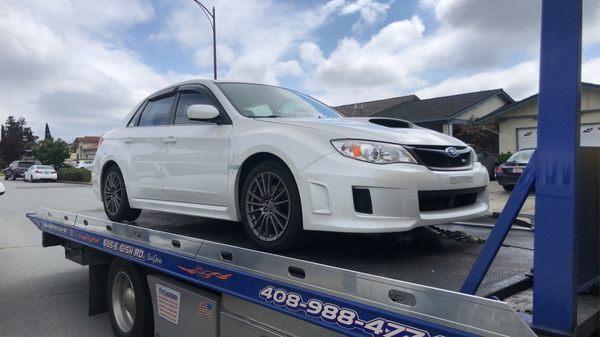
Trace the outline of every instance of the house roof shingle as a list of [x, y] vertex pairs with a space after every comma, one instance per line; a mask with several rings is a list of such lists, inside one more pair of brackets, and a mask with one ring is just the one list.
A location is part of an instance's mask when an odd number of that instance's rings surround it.
[[360, 102], [343, 105], [334, 107], [334, 108], [345, 116], [352, 117], [369, 117], [374, 115], [382, 111], [403, 103], [408, 102], [414, 101], [420, 99], [415, 95], [409, 95], [405, 96], [401, 96], [385, 99], [364, 102]]
[[446, 120], [455, 115], [492, 96], [501, 95], [511, 103], [514, 101], [501, 89], [488, 90], [455, 95], [439, 97], [408, 102], [391, 107], [376, 114], [376, 116], [397, 118], [415, 122]]
[[[502, 116], [518, 107], [523, 105], [529, 102], [534, 101], [538, 99], [538, 93], [537, 93], [518, 101], [514, 102], [492, 112], [480, 118], [475, 122], [479, 124], [487, 123]], [[586, 82], [582, 82], [582, 88], [600, 89], [600, 84], [590, 83]]]

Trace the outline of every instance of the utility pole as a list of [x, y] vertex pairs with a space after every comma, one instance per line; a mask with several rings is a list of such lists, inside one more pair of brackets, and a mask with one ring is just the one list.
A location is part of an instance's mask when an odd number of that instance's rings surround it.
[[217, 62], [216, 39], [216, 18], [215, 7], [213, 6], [211, 11], [205, 6], [197, 0], [192, 0], [200, 7], [207, 18], [210, 24], [212, 29], [213, 43], [213, 73], [214, 75], [213, 77], [216, 81], [217, 77]]

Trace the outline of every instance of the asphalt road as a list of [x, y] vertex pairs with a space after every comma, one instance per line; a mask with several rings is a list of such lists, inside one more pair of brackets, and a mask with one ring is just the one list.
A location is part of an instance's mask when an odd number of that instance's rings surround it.
[[88, 317], [87, 312], [88, 293], [87, 286], [87, 268], [64, 259], [63, 247], [41, 248], [41, 233], [25, 216], [26, 212], [34, 210], [40, 207], [81, 209], [96, 208], [101, 204], [94, 198], [89, 186], [52, 183], [25, 183], [21, 181], [11, 182], [4, 182], [7, 192], [0, 198], [0, 337], [33, 336], [65, 336], [113, 336], [107, 314]]
[[[7, 193], [0, 197], [0, 305], [0, 336], [113, 336], [107, 314], [88, 316], [87, 268], [64, 259], [63, 247], [41, 248], [41, 232], [24, 215], [43, 207], [67, 210], [86, 210], [101, 214], [101, 204], [93, 195], [90, 186], [55, 183], [27, 183], [20, 181], [4, 181]], [[439, 266], [440, 254], [421, 249], [411, 250], [411, 254], [399, 248], [397, 238], [376, 240], [362, 250], [356, 250], [357, 242], [363, 242], [364, 237], [357, 238], [351, 236], [338, 240], [341, 245], [347, 245], [342, 252], [356, 251], [353, 258], [338, 256], [330, 249], [321, 248], [329, 245], [316, 242], [311, 249], [294, 257], [308, 259], [311, 251], [322, 259], [321, 263], [338, 263], [340, 267], [358, 269], [380, 275], [452, 289], [456, 287], [465, 276], [459, 273], [451, 277], [450, 272], [441, 270], [446, 277], [440, 278], [440, 270], [429, 268], [429, 262]], [[237, 240], [242, 246], [247, 241], [240, 226], [235, 223], [225, 223], [188, 217], [178, 222], [180, 232], [197, 231], [200, 225], [204, 226], [202, 234], [208, 239], [221, 241], [227, 231], [227, 240]], [[436, 244], [425, 245], [436, 251], [458, 252], [466, 266], [454, 269], [466, 272], [480, 248], [476, 245], [458, 244], [451, 240], [435, 239]], [[510, 248], [502, 250], [497, 262], [501, 264], [516, 253], [520, 264], [509, 263], [507, 268], [500, 266], [494, 275], [509, 277], [530, 267], [530, 254]], [[495, 183], [491, 183], [492, 208], [501, 208], [508, 195]], [[416, 259], [426, 267], [426, 272], [416, 270], [417, 274], [406, 272], [416, 269], [402, 265]], [[450, 254], [442, 265], [457, 264], [456, 255]], [[146, 214], [145, 217], [161, 219], [160, 214]], [[382, 250], [381, 254], [366, 254], [370, 251]], [[437, 284], [441, 279], [450, 279], [454, 281]], [[389, 242], [385, 250], [377, 245]], [[422, 248], [422, 240], [417, 240], [415, 245]], [[402, 236], [404, 240], [400, 246], [407, 246], [406, 237]], [[390, 275], [390, 268], [399, 274]], [[325, 235], [321, 241], [327, 241], [329, 237]], [[519, 233], [513, 238], [520, 240]]]

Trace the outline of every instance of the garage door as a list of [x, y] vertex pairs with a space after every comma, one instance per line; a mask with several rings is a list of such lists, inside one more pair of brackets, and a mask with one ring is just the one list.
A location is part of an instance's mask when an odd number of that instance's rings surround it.
[[537, 128], [528, 128], [524, 129], [517, 129], [517, 149], [519, 150], [529, 148], [535, 148], [537, 144]]
[[[585, 124], [581, 125], [580, 142], [580, 146], [591, 146], [600, 147], [600, 123], [593, 124]], [[535, 148], [537, 144], [537, 128], [524, 128], [517, 130], [517, 147], [520, 151], [520, 149], [531, 148]]]

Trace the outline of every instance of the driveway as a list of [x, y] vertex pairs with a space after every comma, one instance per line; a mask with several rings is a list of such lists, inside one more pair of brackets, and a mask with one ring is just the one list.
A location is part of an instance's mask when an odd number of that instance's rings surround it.
[[[510, 195], [510, 192], [506, 192], [496, 181], [489, 182], [490, 196], [490, 207], [493, 212], [501, 212], [508, 199]], [[530, 194], [524, 204], [522, 208], [520, 213], [521, 215], [530, 216], [534, 215], [535, 211], [535, 194]]]

